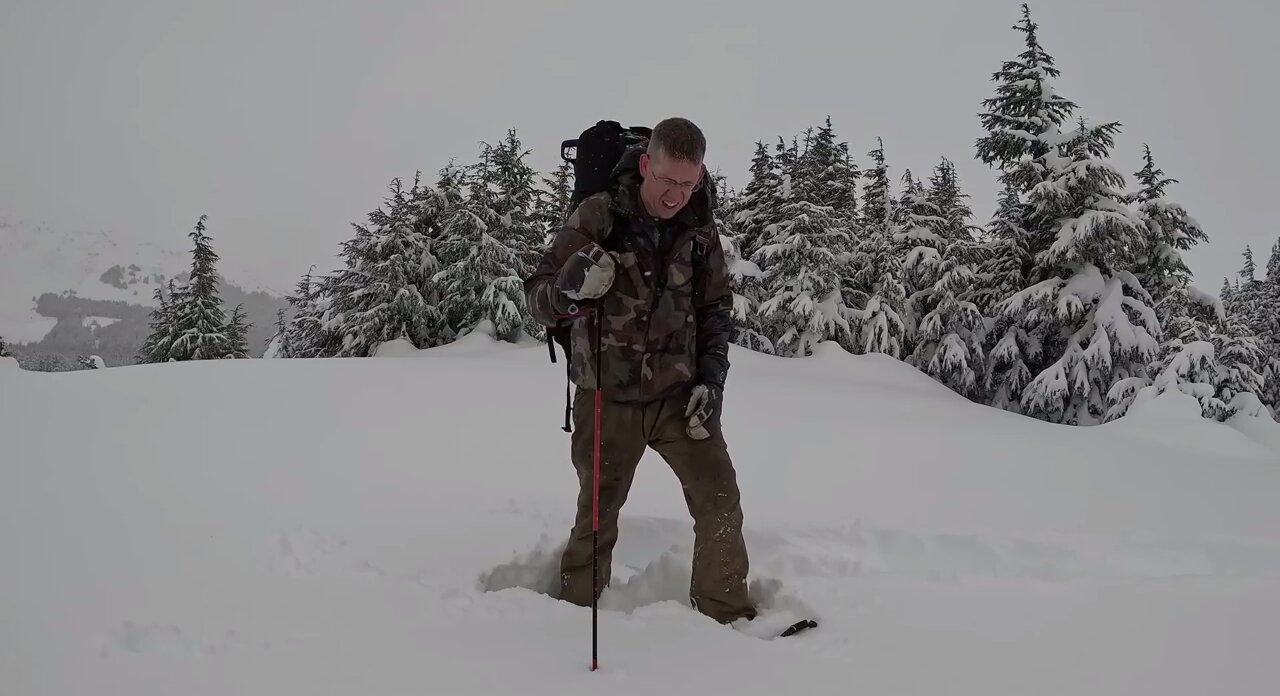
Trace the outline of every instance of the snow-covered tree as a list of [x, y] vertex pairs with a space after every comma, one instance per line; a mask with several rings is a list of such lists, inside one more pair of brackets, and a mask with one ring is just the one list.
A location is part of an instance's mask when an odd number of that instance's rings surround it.
[[205, 221], [208, 215], [202, 215], [190, 235], [194, 244], [190, 277], [183, 292], [172, 300], [171, 312], [175, 328], [175, 335], [168, 351], [169, 359], [178, 361], [216, 359], [225, 358], [230, 351], [227, 334], [226, 316], [219, 296], [216, 263], [220, 258], [212, 248], [211, 239], [206, 233]]
[[437, 245], [442, 268], [431, 278], [441, 291], [441, 308], [451, 327], [459, 334], [468, 332], [483, 320], [491, 321], [497, 339], [515, 342], [523, 332], [536, 336], [525, 301], [522, 279], [527, 275], [529, 247], [511, 227], [512, 220], [494, 210], [495, 200], [488, 192], [494, 186], [495, 172], [486, 159], [466, 178], [473, 195], [465, 199], [459, 189], [442, 191], [449, 201], [446, 215], [441, 222], [441, 235]]
[[7, 345], [4, 340], [2, 336], [0, 336], [0, 357], [9, 357]]
[[1280, 287], [1280, 238], [1276, 242], [1273, 246], [1267, 266], [1266, 277], [1267, 281]]
[[150, 313], [149, 332], [139, 349], [136, 359], [140, 364], [169, 362], [173, 358], [170, 350], [180, 334], [179, 313], [185, 304], [189, 286], [177, 283], [174, 279], [169, 279], [165, 286], [157, 286], [153, 293], [156, 305]]
[[569, 208], [574, 186], [574, 172], [572, 164], [562, 159], [557, 168], [551, 175], [542, 177], [542, 182], [546, 191], [541, 191], [535, 206], [534, 222], [543, 233], [542, 245], [550, 242], [558, 231], [561, 224], [572, 212]]
[[841, 295], [841, 256], [849, 241], [847, 229], [830, 209], [795, 197], [785, 199], [779, 211], [780, 222], [770, 226], [752, 260], [764, 270], [762, 299], [759, 308], [763, 332], [771, 340], [774, 353], [787, 356], [807, 356], [820, 341], [835, 340], [848, 347], [853, 333]]
[[837, 142], [829, 115], [823, 125], [811, 131], [805, 141], [806, 146], [796, 162], [796, 179], [793, 183], [793, 192], [795, 196], [819, 206], [830, 208], [831, 215], [852, 223], [856, 211], [857, 196], [856, 187], [859, 172], [850, 155], [847, 143]]
[[249, 351], [247, 337], [248, 328], [253, 324], [248, 323], [243, 312], [243, 306], [238, 304], [234, 309], [226, 330], [229, 350], [227, 357], [234, 359], [244, 359], [249, 357]]
[[758, 141], [749, 171], [750, 177], [742, 193], [727, 215], [737, 231], [737, 251], [742, 259], [753, 259], [768, 227], [778, 221], [777, 217], [782, 204], [782, 177], [776, 161], [763, 143]]
[[1136, 208], [1135, 212], [1144, 221], [1146, 229], [1146, 243], [1134, 269], [1136, 276], [1144, 289], [1151, 295], [1157, 315], [1164, 326], [1179, 309], [1173, 304], [1187, 298], [1186, 292], [1174, 293], [1175, 288], [1187, 288], [1191, 283], [1191, 272], [1183, 260], [1182, 253], [1208, 238], [1197, 222], [1181, 205], [1167, 199], [1165, 189], [1178, 180], [1166, 177], [1163, 171], [1155, 166], [1150, 147], [1144, 144], [1144, 167], [1135, 174], [1141, 188], [1126, 200]]
[[907, 212], [898, 216], [907, 227], [898, 236], [910, 249], [904, 261], [904, 284], [911, 293], [909, 299], [912, 351], [906, 361], [961, 394], [973, 398], [982, 392], [985, 358], [982, 344], [985, 326], [982, 313], [971, 299], [977, 279], [969, 263], [975, 243], [968, 233], [968, 211], [949, 163], [945, 160], [935, 170], [928, 192], [907, 173], [901, 205]]
[[999, 312], [1007, 319], [1018, 322], [1039, 345], [1041, 356], [1019, 401], [1023, 412], [1053, 422], [1080, 424], [1103, 422], [1107, 414], [1107, 396], [1117, 381], [1142, 374], [1157, 352], [1160, 329], [1148, 294], [1130, 270], [1145, 241], [1145, 223], [1125, 205], [1121, 191], [1124, 177], [1107, 160], [1117, 124], [1086, 126], [1082, 120], [1059, 154], [1051, 151], [1033, 164], [1051, 174], [1030, 192], [1027, 226], [1054, 241], [1036, 255], [1031, 277], [1036, 283], [1000, 303]]
[[313, 278], [314, 265], [300, 279], [293, 294], [285, 297], [294, 312], [283, 334], [279, 336], [275, 356], [281, 358], [300, 358], [333, 357], [340, 346], [332, 331], [325, 330], [325, 316], [330, 300], [323, 294], [324, 280]]
[[772, 341], [765, 335], [759, 312], [760, 297], [765, 276], [759, 266], [742, 255], [740, 245], [743, 236], [734, 222], [736, 212], [742, 204], [744, 196], [736, 196], [721, 206], [714, 212], [733, 294], [733, 309], [734, 323], [730, 338], [731, 342], [756, 352], [773, 353]]
[[1256, 265], [1254, 261], [1253, 253], [1250, 246], [1247, 244], [1243, 256], [1245, 261], [1239, 274], [1241, 285], [1245, 287], [1249, 287], [1253, 283], [1257, 281], [1256, 274]]
[[425, 291], [428, 277], [424, 271], [426, 260], [425, 236], [421, 232], [423, 191], [417, 174], [412, 188], [405, 192], [401, 179], [393, 179], [384, 205], [368, 214], [368, 224], [353, 224], [355, 235], [343, 243], [341, 253], [346, 265], [321, 282], [326, 304], [319, 329], [334, 337], [337, 357], [364, 357], [372, 355], [381, 343], [403, 338], [419, 349], [436, 345], [443, 320], [441, 310], [431, 303]]
[[896, 206], [890, 188], [882, 140], [877, 139], [878, 147], [869, 152], [873, 165], [864, 175], [868, 182], [863, 190], [861, 216], [861, 236], [845, 262], [844, 295], [846, 304], [852, 309], [850, 313], [857, 321], [852, 353], [881, 352], [896, 358], [903, 357], [910, 328], [905, 322], [907, 295], [902, 283], [903, 259], [895, 239], [898, 232], [897, 222], [902, 216], [894, 210]]
[[1056, 92], [1054, 82], [1061, 74], [1055, 65], [1055, 61], [1040, 44], [1037, 33], [1038, 25], [1031, 20], [1029, 7], [1024, 2], [1022, 8], [1022, 20], [1012, 28], [1024, 34], [1025, 49], [1015, 60], [1005, 61], [991, 79], [996, 82], [995, 95], [983, 101], [984, 111], [980, 116], [981, 124], [988, 133], [977, 141], [977, 157], [985, 163], [998, 166], [1001, 170], [1001, 181], [1007, 187], [1021, 194], [1029, 193], [1049, 172], [1035, 163], [1042, 162], [1062, 144], [1061, 127], [1072, 115], [1077, 105]]

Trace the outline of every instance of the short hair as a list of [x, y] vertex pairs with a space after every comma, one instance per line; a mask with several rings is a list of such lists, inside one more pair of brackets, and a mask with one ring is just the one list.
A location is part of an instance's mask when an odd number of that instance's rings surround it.
[[653, 128], [647, 150], [651, 157], [660, 151], [675, 158], [692, 162], [700, 162], [705, 155], [706, 141], [703, 132], [690, 120], [679, 117], [671, 117], [661, 121]]

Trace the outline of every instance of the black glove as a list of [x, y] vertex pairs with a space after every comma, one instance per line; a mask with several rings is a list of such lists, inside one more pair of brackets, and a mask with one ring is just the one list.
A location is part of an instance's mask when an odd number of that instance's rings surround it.
[[686, 407], [685, 415], [687, 419], [686, 430], [689, 436], [696, 440], [704, 440], [711, 436], [711, 427], [718, 427], [721, 410], [722, 398], [722, 390], [719, 386], [712, 384], [698, 384], [693, 389]]

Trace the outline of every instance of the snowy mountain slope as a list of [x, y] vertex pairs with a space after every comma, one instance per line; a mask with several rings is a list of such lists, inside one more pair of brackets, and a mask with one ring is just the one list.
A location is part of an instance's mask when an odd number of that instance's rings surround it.
[[13, 342], [37, 342], [56, 324], [57, 318], [39, 315], [34, 299], [45, 293], [71, 293], [84, 298], [151, 306], [154, 284], [184, 271], [189, 264], [186, 254], [147, 243], [122, 243], [106, 231], [88, 232], [59, 229], [43, 223], [0, 217], [0, 334]]
[[[100, 352], [110, 357], [109, 365], [128, 364], [146, 333], [149, 309], [154, 305], [153, 293], [157, 286], [190, 271], [190, 251], [177, 240], [176, 248], [166, 248], [151, 242], [138, 242], [104, 231], [90, 232], [60, 229], [47, 224], [0, 216], [0, 335], [12, 343], [40, 343], [39, 352], [61, 354], [73, 359], [79, 352]], [[252, 353], [259, 356], [274, 328], [277, 310], [287, 303], [253, 283], [242, 282], [235, 273], [224, 273], [229, 281], [222, 286], [224, 305], [245, 302], [245, 309], [254, 325], [250, 332]], [[97, 317], [100, 330], [122, 322], [104, 332], [91, 329], [89, 318], [98, 312], [115, 312], [112, 316]], [[220, 262], [220, 270], [232, 263], [233, 259]]]
[[543, 346], [506, 347], [476, 336], [422, 353], [393, 346], [377, 359], [214, 361], [52, 374], [0, 370], [0, 549], [7, 591], [0, 593], [0, 686], [5, 694], [618, 694], [720, 693], [889, 694], [1263, 694], [1280, 679], [1272, 648], [1280, 642], [1280, 460], [1275, 423], [1215, 424], [1196, 417], [1196, 406], [1173, 394], [1117, 423], [1089, 429], [1055, 426], [970, 404], [895, 361], [825, 350], [813, 359], [790, 360], [733, 350], [725, 419], [742, 487], [756, 590], [769, 608], [813, 608], [823, 625], [798, 637], [766, 642], [705, 621], [685, 606], [691, 533], [678, 484], [657, 455], [647, 454], [627, 504], [614, 573], [600, 616], [600, 672], [590, 673], [590, 612], [541, 594], [554, 578], [557, 547], [569, 525], [575, 491], [562, 422], [563, 366], [548, 364]]

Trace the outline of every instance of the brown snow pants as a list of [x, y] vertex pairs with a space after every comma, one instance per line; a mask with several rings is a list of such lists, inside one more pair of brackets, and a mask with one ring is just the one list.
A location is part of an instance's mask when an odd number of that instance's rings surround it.
[[[742, 530], [743, 518], [736, 474], [720, 427], [711, 427], [712, 437], [701, 441], [690, 438], [685, 431], [687, 394], [678, 397], [642, 404], [602, 401], [602, 434], [599, 497], [598, 576], [601, 591], [610, 579], [612, 553], [618, 538], [618, 515], [627, 497], [638, 464], [647, 447], [652, 447], [669, 465], [681, 483], [694, 529], [694, 548], [691, 572], [690, 601], [697, 610], [722, 623], [756, 615], [747, 593], [748, 558]], [[594, 436], [594, 391], [578, 389], [574, 398], [574, 427], [571, 451], [579, 482], [576, 520], [561, 560], [560, 599], [589, 607], [592, 595], [592, 499]]]

